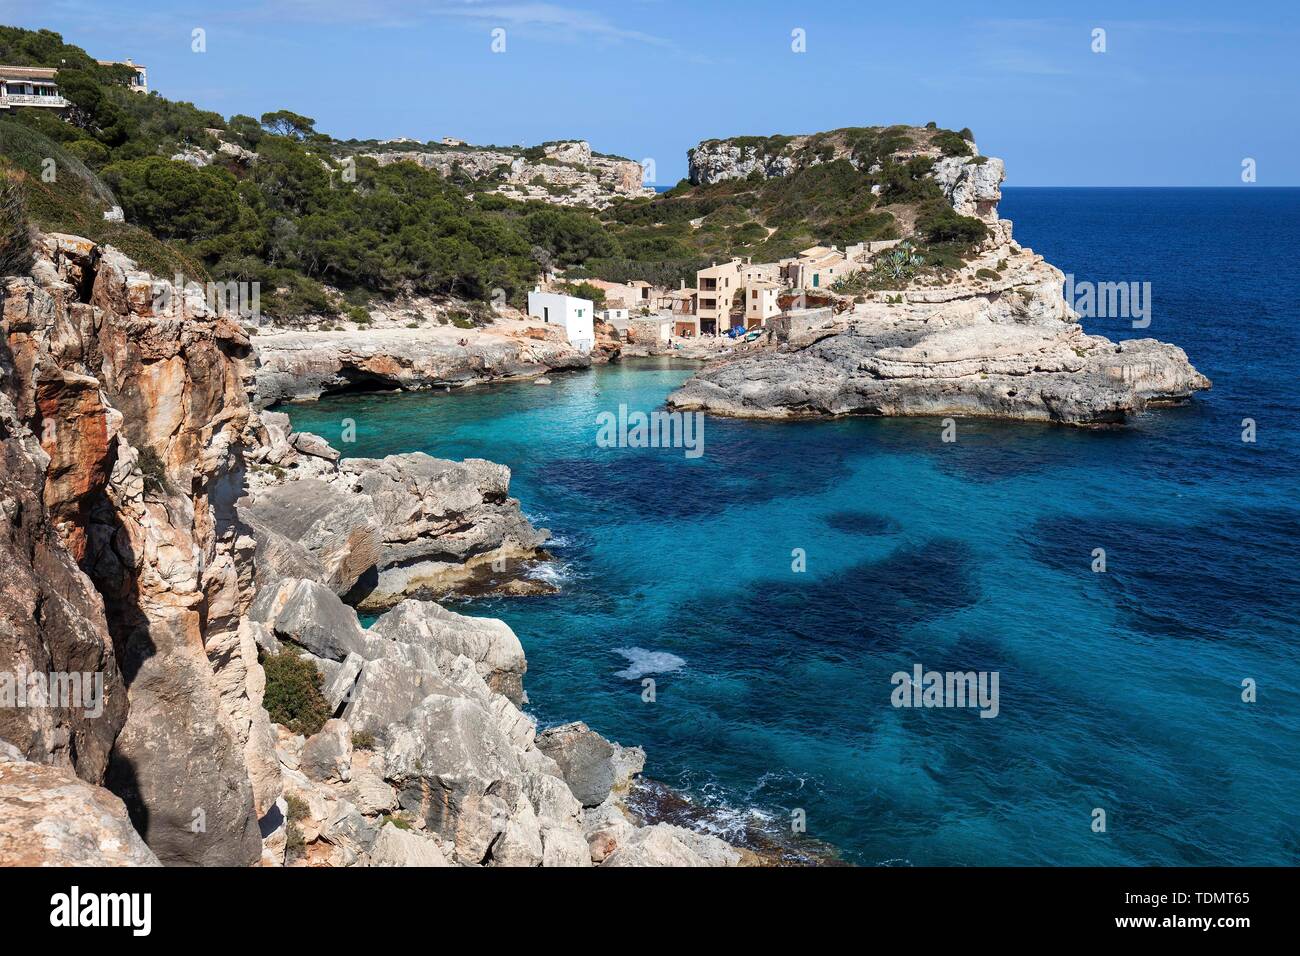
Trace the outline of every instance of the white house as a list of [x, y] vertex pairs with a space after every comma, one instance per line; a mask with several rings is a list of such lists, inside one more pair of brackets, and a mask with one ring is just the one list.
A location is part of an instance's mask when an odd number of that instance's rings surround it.
[[556, 324], [563, 328], [569, 342], [582, 351], [588, 351], [594, 346], [594, 306], [592, 301], [568, 295], [535, 290], [528, 295], [528, 314], [548, 324]]

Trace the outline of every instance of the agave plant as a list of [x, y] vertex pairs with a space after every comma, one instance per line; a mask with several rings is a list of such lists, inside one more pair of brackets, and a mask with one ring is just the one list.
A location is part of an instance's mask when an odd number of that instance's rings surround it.
[[898, 281], [909, 280], [924, 263], [923, 257], [919, 254], [907, 243], [903, 243], [891, 250], [880, 260], [880, 266], [889, 278]]

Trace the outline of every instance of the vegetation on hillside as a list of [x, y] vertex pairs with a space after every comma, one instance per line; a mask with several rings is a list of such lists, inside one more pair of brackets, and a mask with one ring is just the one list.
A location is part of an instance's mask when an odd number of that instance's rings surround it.
[[[862, 127], [800, 137], [747, 137], [727, 141], [773, 155], [789, 150], [797, 170], [784, 178], [735, 180], [697, 188], [684, 183], [660, 197], [621, 202], [602, 213], [494, 196], [456, 172], [447, 178], [413, 163], [379, 164], [358, 154], [358, 142], [341, 143], [316, 130], [314, 119], [285, 109], [227, 119], [193, 105], [129, 91], [129, 67], [104, 67], [53, 32], [0, 27], [0, 62], [58, 67], [60, 91], [74, 106], [63, 114], [38, 108], [14, 108], [0, 123], [0, 173], [25, 196], [27, 218], [42, 229], [70, 232], [115, 245], [158, 274], [261, 283], [263, 308], [275, 316], [362, 314], [373, 299], [411, 293], [490, 301], [498, 289], [519, 306], [541, 271], [563, 268], [571, 279], [645, 280], [672, 287], [709, 262], [740, 254], [771, 262], [811, 245], [911, 237], [928, 261], [957, 261], [984, 235], [984, 224], [954, 213], [928, 174], [931, 158], [895, 158], [919, 149], [950, 156], [968, 152], [967, 136], [932, 127]], [[256, 152], [256, 161], [219, 150], [225, 143]], [[102, 218], [114, 205], [123, 208], [126, 224]], [[175, 160], [173, 155], [199, 156], [211, 156], [206, 166]]]
[[[948, 267], [961, 262], [986, 235], [986, 225], [978, 219], [957, 215], [930, 174], [935, 155], [970, 155], [969, 130], [954, 132], [931, 125], [924, 128], [902, 126], [847, 128], [807, 136], [742, 137], [708, 141], [703, 145], [729, 144], [768, 160], [780, 155], [793, 161], [793, 172], [769, 179], [757, 170], [747, 177], [696, 187], [685, 181], [658, 198], [621, 203], [606, 214], [612, 234], [625, 249], [634, 250], [639, 259], [678, 264], [684, 278], [700, 264], [738, 255], [771, 262], [817, 244], [847, 245], [863, 241], [909, 237], [926, 263]], [[604, 274], [605, 262], [587, 263], [593, 276], [615, 278]]]

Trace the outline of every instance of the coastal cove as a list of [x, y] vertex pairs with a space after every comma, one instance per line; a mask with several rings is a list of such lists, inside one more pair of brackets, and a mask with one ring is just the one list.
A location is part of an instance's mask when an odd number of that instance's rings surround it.
[[[792, 810], [806, 811], [807, 833], [859, 864], [1183, 864], [1287, 862], [1300, 848], [1290, 795], [1300, 786], [1294, 612], [1300, 593], [1291, 547], [1300, 526], [1293, 479], [1297, 466], [1296, 307], [1264, 265], [1300, 256], [1300, 192], [1293, 190], [1007, 190], [1002, 206], [1020, 241], [1079, 279], [1151, 281], [1152, 327], [1132, 330], [1124, 320], [1085, 319], [1086, 331], [1119, 339], [1153, 335], [1181, 346], [1216, 385], [1186, 407], [1142, 414], [1124, 431], [1093, 432], [1029, 423], [960, 421], [957, 442], [943, 443], [938, 419], [851, 419], [775, 423], [707, 417], [701, 457], [677, 449], [597, 447], [597, 416], [620, 408], [652, 412], [699, 367], [666, 359], [640, 359], [551, 376], [551, 385], [516, 383], [437, 393], [344, 395], [284, 406], [297, 430], [321, 434], [350, 458], [420, 451], [444, 458], [486, 458], [511, 467], [511, 492], [536, 525], [552, 530], [551, 561], [535, 571], [559, 585], [558, 594], [447, 602], [459, 612], [505, 619], [527, 650], [529, 708], [544, 726], [580, 718], [609, 738], [647, 748], [646, 773], [709, 807], [720, 836], [743, 824], [788, 830]], [[1001, 711], [989, 721], [970, 710], [893, 709], [890, 676], [920, 663], [926, 670], [999, 672]], [[1122, 842], [1090, 830], [1092, 810], [1103, 807]], [[1241, 702], [1240, 681], [1259, 680], [1259, 702]], [[1242, 418], [1258, 421], [1258, 442], [1241, 442]], [[1106, 549], [1107, 572], [1092, 572], [1093, 549]], [[642, 701], [644, 677], [655, 679], [655, 701]], [[341, 441], [345, 419], [355, 422], [356, 442]], [[806, 572], [791, 570], [796, 548], [806, 554]]]

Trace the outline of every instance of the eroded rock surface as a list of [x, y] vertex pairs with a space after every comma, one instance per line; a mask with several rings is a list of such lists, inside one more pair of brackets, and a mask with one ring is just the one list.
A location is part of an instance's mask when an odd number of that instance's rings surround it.
[[228, 652], [209, 658], [207, 649], [237, 632], [243, 610], [252, 595], [251, 539], [241, 533], [233, 507], [243, 485], [243, 436], [250, 414], [246, 397], [248, 340], [238, 325], [208, 313], [201, 296], [177, 291], [167, 312], [155, 314], [157, 284], [120, 253], [73, 236], [45, 236], [32, 275], [5, 280], [3, 330], [8, 358], [6, 384], [19, 422], [49, 444], [43, 498], [63, 546], [98, 591], [128, 703], [125, 720], [114, 740], [104, 781], [124, 800], [145, 840], [164, 863], [249, 864], [261, 856], [253, 789], [245, 753], [248, 740], [231, 709], [249, 696], [246, 686], [222, 686], [222, 668], [235, 667], [245, 676], [259, 664]]

